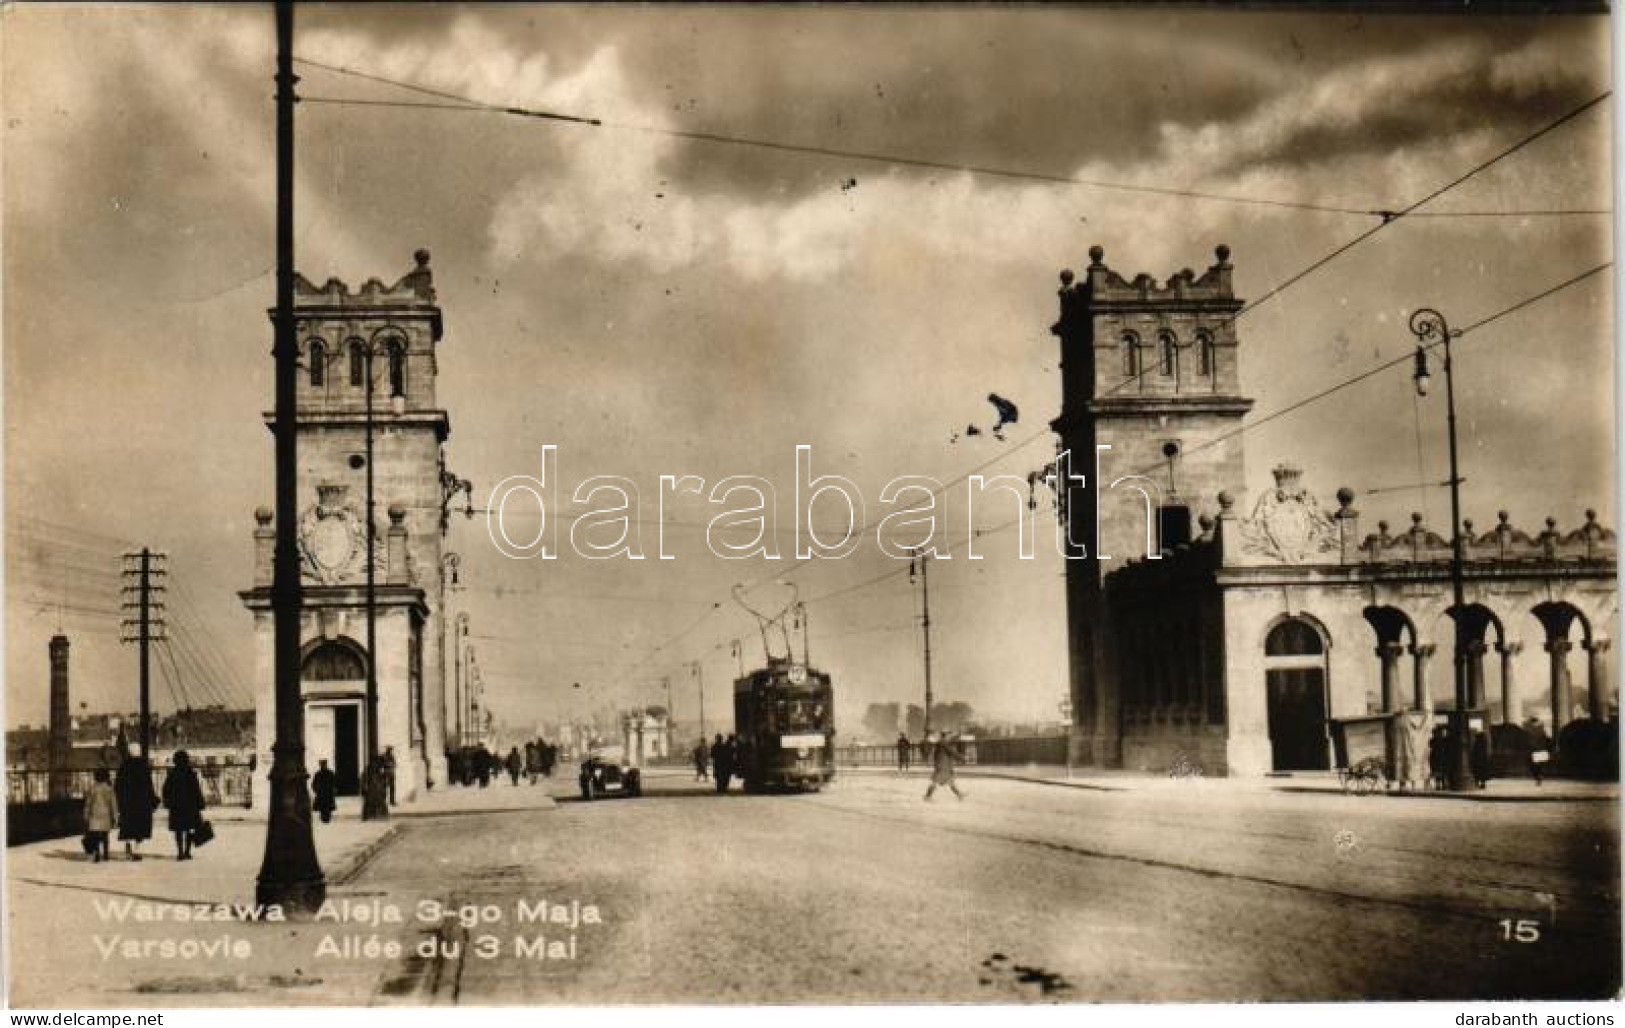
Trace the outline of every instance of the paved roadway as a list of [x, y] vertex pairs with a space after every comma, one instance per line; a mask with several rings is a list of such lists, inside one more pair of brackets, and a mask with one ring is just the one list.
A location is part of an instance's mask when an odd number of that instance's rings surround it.
[[[720, 797], [680, 775], [650, 778], [644, 798], [582, 802], [566, 795], [572, 769], [564, 768], [555, 811], [414, 819], [353, 885], [359, 895], [495, 906], [504, 919], [463, 933], [453, 921], [420, 937], [444, 943], [448, 956], [404, 959], [381, 978], [378, 1000], [475, 1004], [669, 1002], [1289, 1000], [1375, 998], [1596, 997], [1616, 992], [1620, 965], [1618, 817], [1613, 802], [1495, 804], [1236, 790], [1218, 781], [1104, 792], [990, 779], [965, 779], [970, 798], [921, 802], [922, 780], [882, 773], [848, 774], [821, 795]], [[577, 927], [574, 958], [547, 960], [514, 952], [514, 937], [566, 940], [569, 929], [516, 922], [518, 901], [596, 904], [604, 923]], [[474, 951], [480, 935], [492, 936], [502, 953], [489, 959]], [[1530, 920], [1539, 941], [1504, 939]]]

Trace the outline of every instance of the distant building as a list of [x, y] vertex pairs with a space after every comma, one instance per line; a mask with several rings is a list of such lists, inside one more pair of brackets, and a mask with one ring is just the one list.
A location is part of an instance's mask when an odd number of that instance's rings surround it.
[[[1099, 246], [1081, 279], [1063, 272], [1060, 294], [1063, 406], [1053, 426], [1074, 463], [1057, 499], [1068, 537], [1067, 594], [1073, 723], [1069, 756], [1075, 763], [1160, 770], [1194, 759], [1212, 772], [1248, 775], [1329, 768], [1333, 757], [1326, 719], [1400, 710], [1436, 710], [1454, 706], [1449, 533], [1431, 531], [1417, 514], [1405, 530], [1363, 531], [1350, 489], [1324, 505], [1289, 462], [1273, 468], [1274, 484], [1247, 504], [1242, 424], [1253, 401], [1239, 395], [1239, 346], [1229, 249], [1199, 277], [1187, 268], [1160, 285], [1147, 274], [1128, 281], [1106, 266]], [[1469, 705], [1498, 720], [1497, 739], [1537, 712], [1554, 738], [1576, 717], [1600, 727], [1614, 717], [1606, 633], [1617, 618], [1616, 537], [1589, 513], [1577, 529], [1524, 532], [1503, 512], [1487, 531], [1466, 522], [1465, 660]]]
[[671, 752], [669, 713], [662, 707], [650, 707], [644, 709], [627, 712], [621, 718], [622, 735], [626, 759], [635, 766], [643, 766], [655, 760], [666, 758]]

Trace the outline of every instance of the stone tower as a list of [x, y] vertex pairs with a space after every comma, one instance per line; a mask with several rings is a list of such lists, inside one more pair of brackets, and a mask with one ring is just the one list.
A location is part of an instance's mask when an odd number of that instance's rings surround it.
[[1102, 601], [1104, 578], [1130, 559], [1144, 559], [1188, 540], [1199, 517], [1219, 491], [1245, 482], [1240, 438], [1220, 438], [1238, 426], [1253, 402], [1240, 396], [1234, 315], [1244, 304], [1234, 297], [1228, 246], [1216, 247], [1216, 262], [1200, 276], [1185, 268], [1160, 285], [1147, 273], [1128, 281], [1105, 265], [1102, 247], [1091, 247], [1089, 267], [1080, 279], [1068, 271], [1061, 273], [1060, 319], [1051, 330], [1060, 338], [1063, 394], [1061, 413], [1051, 424], [1070, 459], [1070, 485], [1061, 492], [1061, 516], [1068, 535], [1067, 590], [1070, 682], [1073, 723], [1071, 755], [1076, 762], [1112, 766], [1121, 760], [1116, 678], [1102, 642], [1111, 630], [1111, 616]]
[[[415, 268], [391, 286], [372, 278], [354, 292], [336, 278], [319, 287], [295, 275], [295, 311], [301, 373], [297, 412], [299, 520], [297, 531], [304, 599], [301, 636], [307, 767], [313, 772], [323, 758], [337, 774], [340, 794], [356, 794], [368, 751], [366, 697], [366, 561], [374, 563], [377, 649], [378, 753], [392, 747], [397, 764], [397, 798], [404, 801], [429, 784], [445, 782], [446, 689], [440, 672], [442, 543], [444, 528], [444, 447], [450, 420], [436, 402], [437, 349], [443, 328], [426, 251], [419, 250]], [[255, 582], [241, 597], [254, 615], [257, 638], [256, 710], [260, 767], [268, 767], [274, 727], [274, 640], [270, 593], [275, 534], [270, 509], [257, 511]], [[369, 555], [366, 544], [366, 450], [370, 353], [375, 545]], [[265, 801], [265, 777], [255, 776], [255, 805]]]

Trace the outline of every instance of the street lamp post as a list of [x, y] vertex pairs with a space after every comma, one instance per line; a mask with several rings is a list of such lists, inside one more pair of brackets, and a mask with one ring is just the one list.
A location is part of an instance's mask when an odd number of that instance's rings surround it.
[[705, 698], [703, 674], [703, 665], [701, 661], [697, 660], [690, 663], [696, 679], [697, 685], [699, 732], [702, 743], [706, 735], [705, 712]]
[[298, 355], [294, 316], [294, 234], [293, 201], [295, 76], [292, 71], [293, 7], [291, 0], [278, 0], [275, 9], [277, 43], [276, 104], [276, 306], [274, 354], [275, 372], [275, 541], [272, 589], [274, 668], [274, 727], [265, 848], [256, 886], [257, 903], [292, 910], [315, 910], [325, 900], [325, 882], [314, 846], [304, 743], [304, 713], [300, 679], [302, 583], [297, 541], [297, 419]]
[[1414, 381], [1419, 395], [1427, 396], [1429, 380], [1427, 350], [1435, 345], [1442, 346], [1446, 391], [1448, 448], [1450, 468], [1451, 528], [1451, 554], [1452, 616], [1454, 641], [1453, 664], [1455, 704], [1450, 716], [1450, 734], [1453, 744], [1448, 771], [1451, 790], [1464, 790], [1471, 779], [1468, 721], [1466, 621], [1464, 611], [1464, 541], [1461, 528], [1460, 483], [1456, 412], [1453, 386], [1452, 333], [1444, 316], [1435, 309], [1423, 308], [1414, 312], [1409, 319], [1410, 331], [1419, 339], [1415, 355]]
[[455, 745], [455, 737], [448, 732], [450, 727], [447, 722], [444, 688], [447, 678], [448, 663], [447, 650], [448, 628], [448, 601], [451, 591], [457, 586], [461, 558], [456, 552], [447, 552], [441, 558], [439, 619], [440, 623], [440, 644], [439, 648], [442, 745], [447, 747]]

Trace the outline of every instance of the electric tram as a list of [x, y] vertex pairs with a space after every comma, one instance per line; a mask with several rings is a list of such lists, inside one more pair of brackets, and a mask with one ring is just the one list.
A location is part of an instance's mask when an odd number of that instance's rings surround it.
[[768, 655], [767, 665], [734, 681], [735, 733], [740, 743], [735, 773], [741, 776], [747, 793], [776, 789], [816, 791], [835, 777], [833, 692], [830, 675], [789, 659]]

